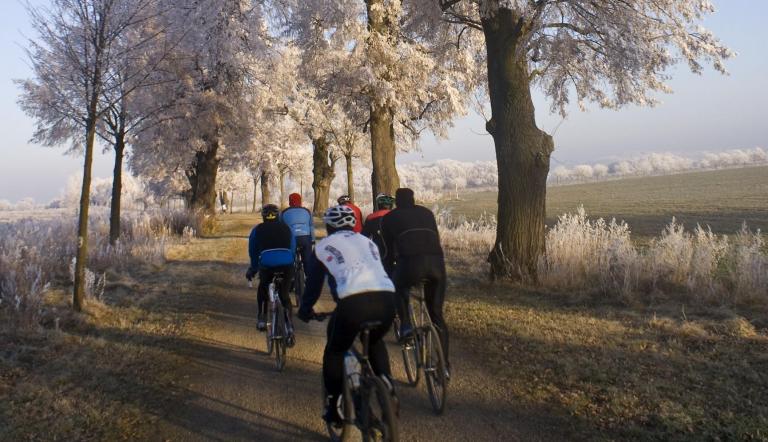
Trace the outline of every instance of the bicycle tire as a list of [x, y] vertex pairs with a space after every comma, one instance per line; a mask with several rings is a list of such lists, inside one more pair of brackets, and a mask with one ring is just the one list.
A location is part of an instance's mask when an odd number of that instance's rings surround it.
[[275, 350], [275, 366], [277, 371], [282, 371], [286, 362], [286, 341], [287, 337], [286, 328], [284, 307], [283, 307], [281, 302], [276, 302], [275, 317], [275, 330], [278, 335], [273, 337]]
[[273, 342], [274, 329], [273, 328], [274, 321], [273, 319], [274, 313], [270, 303], [268, 303], [267, 319], [265, 335], [266, 339], [266, 351], [268, 355], [272, 355], [274, 349]]
[[[326, 421], [326, 429], [329, 435], [330, 440], [334, 442], [340, 442], [344, 441], [346, 436], [353, 432], [354, 420], [352, 390], [350, 387], [350, 379], [345, 373], [341, 401], [341, 409], [339, 414], [343, 419], [343, 423], [340, 427]], [[327, 395], [324, 388], [324, 397]]]
[[403, 357], [403, 363], [404, 369], [409, 386], [414, 386], [418, 385], [420, 378], [419, 361], [420, 359], [418, 337], [415, 333], [413, 338], [409, 339], [402, 343], [401, 350]]
[[[385, 382], [376, 376], [372, 376], [361, 379], [362, 396], [361, 415], [358, 420], [363, 442], [373, 441], [390, 442], [398, 441], [398, 429], [394, 407], [392, 400], [391, 394]], [[370, 406], [375, 404], [375, 409]]]
[[424, 330], [424, 346], [425, 350], [424, 361], [425, 363], [423, 367], [428, 393], [433, 410], [438, 416], [444, 412], [447, 398], [447, 388], [448, 384], [446, 376], [444, 355], [439, 337], [434, 326], [431, 324]]
[[305, 277], [303, 268], [303, 264], [299, 261], [296, 267], [295, 278], [295, 285], [296, 305], [298, 308], [301, 304], [301, 301], [304, 293], [305, 287]]

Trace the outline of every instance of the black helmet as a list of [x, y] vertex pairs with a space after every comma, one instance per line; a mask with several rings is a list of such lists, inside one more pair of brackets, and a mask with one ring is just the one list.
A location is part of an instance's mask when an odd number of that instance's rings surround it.
[[272, 204], [264, 205], [261, 211], [262, 218], [266, 221], [274, 221], [278, 219], [279, 213], [279, 209], [276, 205]]
[[341, 195], [337, 200], [338, 204], [341, 205], [351, 202], [351, 199], [349, 195]]
[[375, 200], [376, 206], [379, 210], [384, 208], [391, 209], [395, 203], [395, 199], [390, 195], [384, 193], [380, 193]]

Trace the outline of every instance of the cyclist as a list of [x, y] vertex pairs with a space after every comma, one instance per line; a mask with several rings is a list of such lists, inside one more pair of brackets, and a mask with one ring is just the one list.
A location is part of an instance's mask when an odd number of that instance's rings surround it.
[[354, 212], [350, 207], [339, 205], [328, 209], [323, 217], [329, 235], [317, 243], [314, 253], [309, 262], [309, 274], [305, 295], [298, 313], [300, 319], [307, 321], [315, 316], [313, 307], [319, 298], [324, 281], [327, 275], [331, 294], [337, 306], [328, 324], [326, 345], [323, 358], [323, 382], [327, 396], [323, 418], [328, 422], [341, 425], [342, 419], [338, 412], [339, 399], [343, 388], [343, 362], [346, 351], [351, 347], [364, 322], [380, 320], [381, 324], [369, 334], [370, 359], [374, 372], [387, 382], [393, 395], [390, 367], [386, 346], [382, 339], [388, 331], [394, 318], [394, 286], [384, 270], [377, 249], [372, 241], [352, 231], [356, 222]]
[[338, 204], [343, 206], [347, 206], [353, 210], [356, 223], [353, 229], [353, 231], [357, 233], [361, 233], [363, 228], [362, 215], [360, 208], [355, 205], [351, 200], [350, 195], [341, 195], [337, 200]]
[[[362, 234], [374, 241], [378, 248], [384, 264], [387, 264], [386, 254], [387, 256], [387, 250], [385, 246], [381, 231], [381, 223], [384, 216], [391, 211], [394, 205], [395, 201], [393, 197], [387, 194], [381, 193], [376, 197], [375, 204], [376, 210], [367, 217], [363, 226]], [[391, 271], [392, 269], [385, 265], [388, 274], [392, 275]]]
[[[280, 298], [287, 313], [287, 321], [291, 337], [293, 330], [291, 319], [291, 306], [288, 291], [292, 281], [295, 255], [295, 239], [287, 225], [279, 222], [279, 208], [272, 204], [266, 204], [261, 211], [263, 222], [252, 229], [249, 238], [249, 253], [251, 264], [245, 276], [250, 282], [258, 271], [259, 277], [259, 282], [257, 294], [258, 310], [258, 319], [257, 328], [262, 331], [266, 329], [266, 308], [268, 300], [268, 288], [276, 273], [283, 273], [282, 285], [278, 288]], [[289, 343], [293, 341], [289, 336]]]
[[434, 215], [429, 209], [415, 204], [413, 191], [408, 188], [401, 188], [396, 191], [396, 208], [383, 217], [381, 229], [387, 251], [386, 259], [388, 268], [394, 267], [393, 280], [396, 287], [396, 297], [398, 314], [401, 320], [400, 336], [405, 338], [413, 334], [413, 329], [408, 312], [409, 298], [409, 288], [421, 285], [424, 280], [424, 294], [428, 312], [439, 334], [447, 368], [450, 369], [448, 339], [448, 329], [443, 316], [443, 306], [446, 288], [446, 272], [443, 252]]
[[281, 221], [291, 229], [296, 241], [297, 252], [301, 257], [302, 262], [305, 264], [304, 269], [305, 276], [307, 271], [306, 266], [312, 252], [312, 245], [315, 239], [313, 220], [311, 212], [302, 206], [302, 198], [300, 194], [296, 193], [289, 194], [289, 207], [283, 210], [281, 217]]

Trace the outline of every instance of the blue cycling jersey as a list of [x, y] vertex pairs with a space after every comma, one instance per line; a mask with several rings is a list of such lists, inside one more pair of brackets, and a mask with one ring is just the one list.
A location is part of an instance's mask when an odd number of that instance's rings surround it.
[[303, 207], [289, 207], [282, 212], [281, 217], [281, 221], [288, 226], [295, 237], [306, 236], [310, 236], [314, 241], [314, 231], [312, 214], [309, 210]]

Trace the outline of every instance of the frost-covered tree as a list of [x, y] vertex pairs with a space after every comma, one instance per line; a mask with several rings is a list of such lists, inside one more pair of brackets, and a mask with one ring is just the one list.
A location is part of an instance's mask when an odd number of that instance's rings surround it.
[[[441, 137], [454, 117], [465, 112], [470, 91], [475, 88], [479, 67], [474, 51], [468, 51], [460, 36], [464, 32], [439, 20], [440, 12], [435, 5], [423, 10], [421, 2], [410, 0], [283, 0], [274, 2], [283, 7], [290, 32], [303, 51], [303, 58], [313, 78], [312, 83], [330, 100], [345, 100], [354, 104], [342, 106], [354, 121], [364, 114], [364, 129], [369, 132], [372, 164], [372, 191], [393, 193], [399, 185], [395, 161], [397, 151], [411, 146], [426, 127]], [[430, 13], [433, 20], [426, 20]]]
[[84, 150], [83, 175], [78, 224], [78, 237], [73, 296], [73, 308], [78, 311], [82, 309], [85, 290], [85, 272], [88, 244], [88, 216], [93, 152], [98, 125], [109, 105], [103, 101], [104, 93], [110, 88], [109, 77], [115, 63], [137, 50], [137, 45], [121, 46], [117, 43], [133, 28], [146, 20], [154, 5], [155, 0], [52, 0], [48, 7], [28, 8], [33, 27], [38, 35], [29, 42], [28, 55], [34, 78], [18, 82], [23, 91], [19, 102], [23, 110], [37, 121], [33, 141], [48, 145], [58, 145], [67, 140], [72, 140], [74, 150]]
[[703, 71], [702, 61], [711, 63], [717, 71], [725, 72], [723, 61], [733, 54], [712, 34], [698, 25], [703, 17], [715, 9], [709, 0], [625, 0], [621, 1], [565, 0], [418, 0], [424, 10], [438, 6], [443, 12], [442, 19], [464, 29], [480, 31], [485, 41], [491, 117], [485, 126], [494, 139], [499, 173], [498, 225], [495, 245], [490, 256], [492, 276], [518, 279], [536, 276], [537, 261], [544, 250], [544, 228], [546, 184], [551, 154], [554, 148], [552, 137], [537, 127], [531, 95], [531, 88], [540, 88], [551, 101], [553, 110], [563, 113], [573, 97], [582, 109], [589, 101], [608, 108], [618, 108], [627, 104], [651, 105], [656, 102], [655, 93], [670, 91], [666, 83], [668, 68], [683, 60], [695, 74]]
[[142, 133], [137, 144], [141, 149], [132, 157], [131, 166], [141, 174], [161, 174], [171, 170], [183, 170], [189, 182], [188, 200], [191, 208], [213, 213], [215, 209], [216, 190], [215, 185], [219, 164], [223, 159], [251, 146], [254, 124], [252, 120], [254, 105], [269, 73], [269, 60], [276, 55], [270, 48], [271, 38], [267, 33], [265, 17], [260, 3], [246, 0], [222, 0], [214, 2], [205, 2], [197, 0], [162, 0], [167, 10], [165, 28], [170, 40], [176, 42], [164, 72], [163, 81], [156, 87], [147, 91], [147, 100], [157, 100], [175, 104], [158, 116], [166, 121]]

